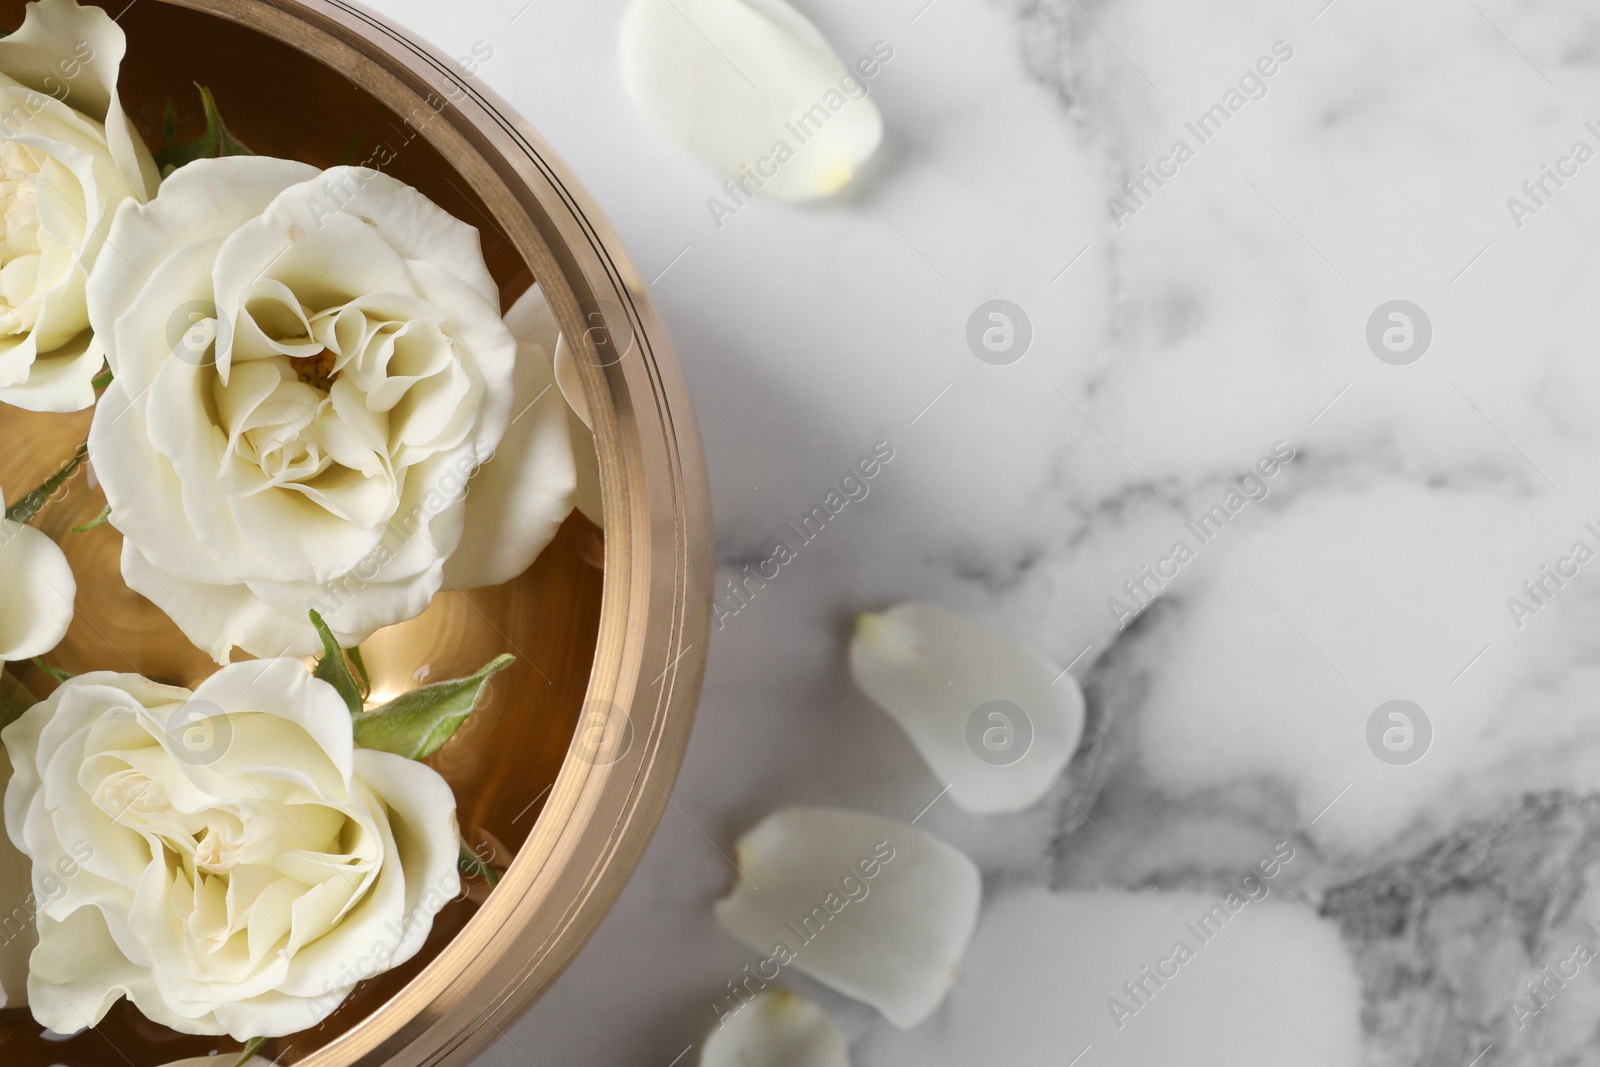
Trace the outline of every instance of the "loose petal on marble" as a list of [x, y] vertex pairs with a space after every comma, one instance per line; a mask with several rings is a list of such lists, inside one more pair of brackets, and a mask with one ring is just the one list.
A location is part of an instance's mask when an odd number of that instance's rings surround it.
[[707, 1037], [700, 1058], [700, 1067], [850, 1067], [845, 1041], [827, 1014], [815, 1003], [783, 988], [764, 992], [735, 1013], [724, 1017], [719, 1027]]
[[620, 53], [625, 85], [636, 105], [667, 134], [731, 174], [780, 199], [796, 201], [832, 195], [847, 184], [882, 141], [883, 123], [862, 79], [847, 68], [817, 29], [782, 0], [634, 0], [622, 22]]
[[1048, 793], [1077, 748], [1082, 735], [1086, 708], [1077, 680], [1036, 655], [946, 610], [928, 604], [906, 603], [881, 614], [862, 615], [850, 651], [851, 672], [858, 687], [903, 728], [939, 780], [950, 785], [950, 799], [968, 810], [983, 813], [1015, 812], [1031, 806]]
[[713, 907], [719, 925], [751, 948], [769, 956], [761, 971], [791, 966], [836, 991], [870, 1004], [901, 1029], [917, 1026], [935, 1010], [959, 977], [960, 964], [975, 927], [981, 898], [979, 869], [964, 854], [921, 830], [887, 818], [847, 810], [794, 807], [775, 812], [741, 838], [737, 847], [738, 879], [731, 893]]
[[54, 648], [64, 636], [73, 618], [76, 587], [73, 573], [62, 550], [46, 534], [25, 525], [0, 518], [0, 664], [42, 655]]

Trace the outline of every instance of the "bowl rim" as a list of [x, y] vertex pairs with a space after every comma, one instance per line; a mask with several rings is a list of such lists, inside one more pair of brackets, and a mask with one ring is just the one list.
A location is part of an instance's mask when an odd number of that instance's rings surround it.
[[438, 51], [350, 0], [160, 0], [246, 26], [332, 67], [399, 115], [450, 162], [533, 270], [569, 343], [576, 344], [580, 378], [594, 426], [605, 516], [605, 572], [598, 637], [580, 728], [632, 731], [633, 742], [617, 761], [601, 766], [573, 745], [532, 830], [494, 892], [454, 939], [400, 992], [344, 1034], [296, 1061], [305, 1067], [463, 1065], [491, 1042], [557, 978], [602, 921], [638, 864], [666, 808], [688, 741], [705, 668], [710, 631], [714, 557], [709, 485], [692, 405], [668, 335], [614, 229], [548, 144], [500, 98]]

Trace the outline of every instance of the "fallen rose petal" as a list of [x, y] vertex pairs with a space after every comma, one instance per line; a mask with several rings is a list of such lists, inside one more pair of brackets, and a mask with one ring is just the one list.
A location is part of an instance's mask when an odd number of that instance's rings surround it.
[[73, 573], [61, 549], [46, 535], [36, 529], [0, 518], [0, 664], [40, 656], [54, 648], [63, 638], [73, 618], [76, 587]]
[[796, 807], [776, 811], [743, 836], [737, 845], [738, 878], [731, 894], [714, 905], [715, 918], [725, 930], [781, 967], [792, 966], [842, 994], [871, 1004], [896, 1026], [909, 1029], [929, 1017], [958, 978], [960, 962], [976, 925], [981, 897], [981, 879], [977, 867], [961, 852], [913, 826], [878, 816], [846, 810]]
[[845, 1043], [837, 1028], [823, 1010], [813, 1002], [785, 989], [778, 989], [762, 993], [734, 1014], [725, 1017], [706, 1039], [699, 1062], [701, 1067], [850, 1067]]
[[968, 810], [985, 814], [1026, 809], [1047, 794], [1078, 746], [1084, 726], [1084, 700], [1076, 680], [1042, 658], [950, 612], [927, 604], [907, 603], [885, 613], [862, 615], [850, 651], [851, 673], [858, 687], [903, 728], [937, 777], [950, 786], [950, 799]]
[[782, 0], [634, 0], [622, 22], [620, 53], [625, 85], [636, 105], [666, 133], [742, 181], [783, 200], [803, 200], [831, 195], [848, 183], [881, 142], [884, 127], [878, 109], [867, 96], [866, 83], [846, 67], [818, 30]]

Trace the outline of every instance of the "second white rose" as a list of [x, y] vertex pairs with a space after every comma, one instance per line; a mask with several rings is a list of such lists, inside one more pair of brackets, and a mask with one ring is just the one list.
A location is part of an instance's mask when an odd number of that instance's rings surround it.
[[[423, 611], [441, 588], [499, 584], [526, 569], [570, 512], [576, 477], [563, 402], [546, 352], [518, 344], [501, 320], [498, 289], [485, 264], [476, 232], [403, 183], [370, 169], [343, 167], [324, 172], [300, 163], [262, 157], [235, 157], [191, 163], [169, 177], [149, 205], [125, 204], [107, 239], [121, 254], [105, 258], [89, 283], [89, 313], [116, 377], [95, 411], [89, 452], [124, 540], [123, 577], [221, 663], [235, 646], [260, 656], [308, 655], [321, 648], [307, 612], [319, 609], [345, 647]], [[492, 458], [493, 477], [472, 478]]]
[[459, 891], [457, 810], [450, 786], [430, 767], [391, 753], [354, 748], [351, 716], [338, 692], [291, 659], [232, 664], [190, 692], [126, 674], [91, 673], [69, 680], [0, 734], [15, 771], [5, 793], [5, 831], [30, 860], [38, 942], [28, 961], [27, 999], [35, 1019], [59, 1034], [97, 1024], [116, 1001], [127, 996], [147, 1018], [180, 1032], [250, 1038], [280, 1036], [313, 1027], [333, 1012], [358, 982], [406, 961], [422, 948], [437, 913]]

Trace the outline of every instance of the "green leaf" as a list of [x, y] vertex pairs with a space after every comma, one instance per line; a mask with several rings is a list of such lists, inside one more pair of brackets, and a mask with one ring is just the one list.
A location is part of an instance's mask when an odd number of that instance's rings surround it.
[[8, 673], [0, 673], [0, 728], [8, 726], [38, 702], [32, 693], [23, 684]]
[[73, 673], [50, 666], [39, 657], [33, 657], [31, 662], [40, 670], [58, 682], [64, 683], [76, 677]]
[[86, 523], [72, 527], [71, 532], [80, 534], [89, 532], [107, 523], [111, 513], [111, 507], [108, 503], [95, 518]]
[[154, 157], [159, 168], [165, 173], [169, 167], [176, 168], [199, 159], [255, 154], [227, 129], [209, 89], [196, 83], [199, 91], [206, 120], [206, 128], [199, 138], [179, 144], [170, 143], [171, 134], [169, 125], [169, 146]]
[[97, 389], [102, 389], [107, 387], [114, 381], [114, 374], [108, 367], [92, 379], [91, 384], [92, 388]]
[[234, 1067], [242, 1067], [255, 1057], [266, 1042], [266, 1038], [253, 1038], [245, 1043], [240, 1058], [235, 1062]]
[[344, 700], [351, 714], [356, 717], [361, 714], [363, 703], [359, 687], [352, 675], [343, 650], [320, 614], [312, 609], [310, 618], [323, 644], [325, 654], [318, 663], [314, 672], [315, 677], [333, 686]]
[[458, 868], [462, 874], [483, 880], [491, 890], [497, 886], [500, 876], [463, 838], [461, 841], [458, 862]]
[[177, 120], [174, 102], [169, 98], [167, 102], [163, 117], [163, 124], [165, 137], [169, 147], [175, 135]]
[[5, 518], [16, 523], [26, 523], [39, 513], [54, 495], [76, 472], [88, 455], [88, 447], [86, 443], [78, 446], [73, 457], [69, 460], [53, 475], [32, 492], [27, 494], [16, 504], [7, 509]]
[[448, 741], [472, 713], [486, 684], [492, 676], [515, 662], [515, 656], [502, 655], [468, 678], [431, 684], [405, 693], [379, 708], [354, 717], [355, 744], [365, 748], [391, 752], [417, 760], [427, 759]]

